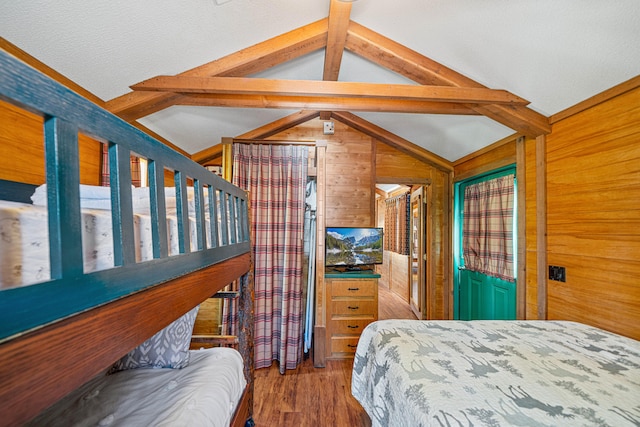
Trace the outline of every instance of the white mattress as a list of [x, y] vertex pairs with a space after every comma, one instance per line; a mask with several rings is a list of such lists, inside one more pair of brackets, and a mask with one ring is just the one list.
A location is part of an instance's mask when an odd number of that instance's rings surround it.
[[[50, 270], [47, 207], [0, 200], [0, 289], [18, 287], [50, 280]], [[85, 273], [114, 267], [111, 211], [98, 209], [82, 208], [82, 240], [84, 269]], [[134, 233], [136, 261], [139, 262], [153, 259], [151, 231], [151, 218], [148, 214], [134, 213]], [[178, 253], [177, 217], [167, 216], [167, 223], [169, 254], [174, 255]], [[191, 219], [190, 227], [192, 251], [196, 242], [195, 221]]]
[[182, 369], [140, 369], [123, 371], [98, 378], [75, 391], [31, 422], [35, 426], [127, 426], [228, 426], [246, 384], [243, 374], [243, 364], [241, 356], [236, 350], [228, 348], [212, 348], [191, 351], [189, 366]]

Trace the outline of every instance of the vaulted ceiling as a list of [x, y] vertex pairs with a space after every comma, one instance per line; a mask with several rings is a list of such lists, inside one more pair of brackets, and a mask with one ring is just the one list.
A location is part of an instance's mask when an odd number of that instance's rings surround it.
[[223, 137], [265, 137], [315, 117], [340, 121], [383, 139], [404, 140], [452, 161], [517, 131], [534, 136], [550, 132], [549, 116], [616, 84], [636, 76], [640, 71], [640, 3], [635, 0], [554, 0], [532, 2], [528, 0], [411, 0], [342, 2], [338, 0], [293, 1], [289, 0], [197, 0], [190, 2], [112, 0], [104, 2], [34, 0], [27, 2], [8, 2], [0, 7], [0, 35], [103, 99], [110, 110], [129, 121], [137, 121], [195, 158], [204, 158]]

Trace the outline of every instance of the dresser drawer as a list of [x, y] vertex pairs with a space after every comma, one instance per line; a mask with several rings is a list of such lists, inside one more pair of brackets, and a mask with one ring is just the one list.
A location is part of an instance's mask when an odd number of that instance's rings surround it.
[[373, 318], [377, 316], [377, 304], [375, 300], [371, 299], [356, 299], [352, 300], [335, 300], [331, 301], [331, 313], [332, 317], [339, 316], [365, 316]]
[[364, 328], [375, 319], [371, 319], [353, 318], [354, 319], [335, 320], [331, 320], [330, 330], [332, 335], [347, 335], [351, 334], [360, 335]]
[[331, 293], [333, 297], [360, 297], [375, 296], [377, 289], [377, 280], [336, 280], [331, 283], [332, 288]]
[[331, 353], [335, 354], [340, 353], [347, 353], [354, 354], [356, 350], [357, 344], [359, 339], [359, 335], [354, 337], [331, 337]]

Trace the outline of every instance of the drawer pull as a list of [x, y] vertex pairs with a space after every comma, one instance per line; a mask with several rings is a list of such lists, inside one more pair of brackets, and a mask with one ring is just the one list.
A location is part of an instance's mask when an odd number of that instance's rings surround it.
[[351, 344], [346, 345], [350, 348], [357, 348], [357, 345]]
[[358, 310], [359, 308], [359, 306], [348, 306], [347, 308], [350, 310]]
[[346, 290], [351, 291], [357, 291], [361, 288], [355, 287], [357, 288], [351, 288], [351, 287]]
[[360, 327], [357, 325], [347, 325], [348, 328], [353, 329], [357, 329]]

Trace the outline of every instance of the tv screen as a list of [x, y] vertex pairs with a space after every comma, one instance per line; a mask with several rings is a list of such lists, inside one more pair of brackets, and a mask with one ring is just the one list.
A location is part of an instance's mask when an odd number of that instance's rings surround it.
[[350, 268], [383, 263], [383, 229], [371, 227], [367, 228], [363, 227], [352, 228], [342, 227], [326, 227], [325, 248], [326, 248], [325, 259], [325, 265], [328, 267], [345, 267]]

